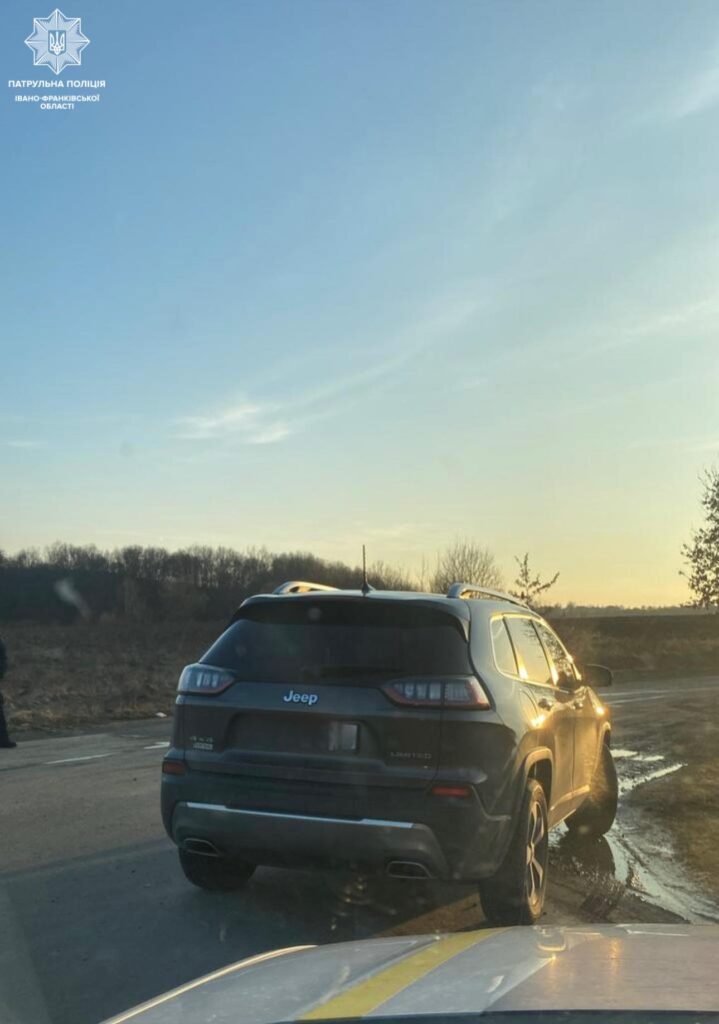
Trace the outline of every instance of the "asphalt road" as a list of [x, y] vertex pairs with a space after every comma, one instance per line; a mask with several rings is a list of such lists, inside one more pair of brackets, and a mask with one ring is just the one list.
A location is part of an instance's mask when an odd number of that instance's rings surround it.
[[[246, 891], [231, 896], [203, 893], [185, 882], [159, 819], [159, 764], [168, 742], [168, 719], [106, 727], [97, 732], [24, 741], [13, 751], [0, 751], [0, 1021], [4, 1024], [92, 1024], [194, 977], [251, 954], [278, 947], [367, 937], [392, 930], [464, 929], [482, 925], [481, 907], [473, 891], [439, 884], [387, 883], [369, 892], [348, 879], [327, 880], [319, 875], [259, 869]], [[714, 695], [719, 691], [719, 679], [628, 685], [604, 693], [614, 708], [615, 728], [620, 734], [622, 720], [646, 714], [651, 702], [676, 698], [677, 692]], [[552, 877], [547, 923], [578, 923], [592, 918], [591, 871], [565, 879], [559, 870]], [[647, 919], [663, 919], [654, 910]], [[624, 903], [623, 915], [635, 912]]]

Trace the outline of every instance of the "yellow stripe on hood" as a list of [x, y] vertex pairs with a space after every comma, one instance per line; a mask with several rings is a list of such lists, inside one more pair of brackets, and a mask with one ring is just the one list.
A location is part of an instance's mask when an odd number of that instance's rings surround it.
[[364, 980], [325, 1002], [302, 1016], [303, 1021], [343, 1018], [359, 1018], [367, 1015], [412, 984], [463, 951], [505, 930], [503, 929], [488, 929], [484, 930], [454, 934], [441, 939]]

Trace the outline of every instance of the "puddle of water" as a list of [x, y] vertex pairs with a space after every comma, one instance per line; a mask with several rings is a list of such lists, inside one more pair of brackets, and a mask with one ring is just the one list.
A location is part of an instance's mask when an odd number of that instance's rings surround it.
[[645, 814], [633, 807], [624, 805], [621, 798], [643, 784], [672, 774], [684, 767], [684, 763], [675, 763], [647, 770], [646, 765], [665, 761], [662, 754], [650, 755], [637, 753], [632, 757], [622, 761], [618, 767], [620, 802], [617, 822], [607, 838], [626, 881], [625, 885], [640, 895], [644, 894], [660, 905], [689, 921], [719, 920], [719, 907], [696, 887], [686, 873], [677, 871], [677, 858], [671, 837]]
[[640, 754], [639, 752], [627, 749], [613, 749], [612, 752], [614, 760], [621, 759], [630, 759], [636, 762], [645, 763], [650, 763], [664, 760], [664, 756], [660, 754]]
[[[642, 774], [638, 774], [628, 778], [620, 779], [619, 784], [619, 791], [620, 797], [632, 791], [640, 785], [671, 774], [686, 766], [684, 763], [678, 763], [667, 766]], [[660, 756], [659, 760], [664, 760]]]
[[607, 839], [614, 855], [617, 868], [617, 875], [631, 891], [670, 911], [690, 923], [700, 923], [710, 921], [719, 921], [719, 906], [693, 886], [685, 874], [678, 876], [677, 871], [677, 861], [671, 838], [655, 826], [648, 827], [636, 833], [641, 842], [641, 848], [632, 842], [619, 824], [614, 827]]
[[[719, 921], [719, 906], [694, 886], [686, 873], [677, 871], [677, 859], [671, 837], [637, 808], [625, 805], [620, 799], [617, 821], [603, 840], [588, 841], [552, 832], [549, 845], [560, 861], [568, 861], [582, 874], [594, 881], [588, 900], [593, 900], [607, 912], [618, 902], [617, 886], [621, 886], [690, 922]], [[663, 755], [644, 755], [631, 749], [613, 750], [618, 769], [620, 798], [647, 782], [669, 775], [684, 767], [681, 762], [650, 769], [645, 766], [664, 761]]]

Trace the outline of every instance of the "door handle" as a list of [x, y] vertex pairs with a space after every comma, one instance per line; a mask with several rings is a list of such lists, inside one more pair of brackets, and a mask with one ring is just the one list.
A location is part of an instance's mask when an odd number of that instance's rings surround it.
[[540, 698], [537, 703], [539, 708], [543, 710], [551, 710], [555, 703], [546, 698]]

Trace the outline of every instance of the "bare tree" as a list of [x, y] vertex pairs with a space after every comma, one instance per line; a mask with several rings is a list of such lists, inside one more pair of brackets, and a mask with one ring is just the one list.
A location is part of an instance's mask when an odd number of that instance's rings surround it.
[[705, 511], [705, 525], [694, 531], [690, 543], [682, 546], [682, 554], [688, 566], [688, 571], [682, 573], [687, 579], [694, 596], [693, 605], [706, 607], [719, 606], [719, 468], [714, 468], [705, 472], [701, 479], [704, 488], [701, 503]]
[[[367, 567], [367, 575], [369, 583], [377, 589], [399, 591], [415, 590], [415, 585], [410, 574], [401, 568], [393, 566], [381, 560], [377, 560]], [[361, 570], [357, 570], [360, 580], [361, 578]]]
[[418, 591], [425, 592], [432, 590], [432, 579], [430, 573], [429, 563], [426, 556], [422, 555], [420, 566], [415, 575], [415, 586]]
[[560, 575], [558, 571], [550, 580], [543, 581], [539, 575], [533, 576], [529, 564], [529, 556], [527, 552], [522, 558], [515, 556], [519, 571], [511, 593], [528, 604], [533, 605], [538, 598], [555, 584]]
[[503, 585], [503, 577], [490, 550], [467, 539], [456, 539], [452, 545], [438, 553], [436, 570], [430, 582], [432, 591], [445, 594], [453, 582], [470, 582], [493, 589], [501, 589]]

